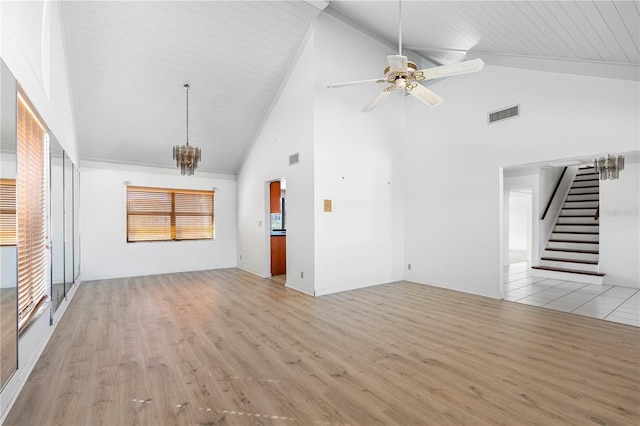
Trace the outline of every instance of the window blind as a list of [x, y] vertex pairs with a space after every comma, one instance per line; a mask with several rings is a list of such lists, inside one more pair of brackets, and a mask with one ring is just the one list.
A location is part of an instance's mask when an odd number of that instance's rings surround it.
[[0, 246], [16, 246], [16, 183], [15, 179], [0, 179]]
[[46, 298], [46, 288], [51, 276], [47, 273], [48, 255], [46, 224], [46, 199], [48, 179], [46, 158], [48, 151], [48, 136], [46, 130], [23, 98], [19, 95], [18, 102], [17, 181], [17, 244], [18, 266], [18, 315], [19, 329], [23, 326], [41, 302]]
[[213, 221], [214, 191], [205, 191], [127, 186], [127, 242], [186, 240], [213, 239], [214, 231]]

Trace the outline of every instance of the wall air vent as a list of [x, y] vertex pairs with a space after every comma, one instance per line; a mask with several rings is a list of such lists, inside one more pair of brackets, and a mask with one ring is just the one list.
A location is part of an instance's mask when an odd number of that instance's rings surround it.
[[293, 165], [299, 163], [299, 153], [296, 153], [289, 156], [289, 165]]
[[488, 115], [488, 125], [496, 122], [505, 120], [511, 118], [518, 117], [520, 114], [520, 108], [519, 104], [497, 111], [491, 112]]

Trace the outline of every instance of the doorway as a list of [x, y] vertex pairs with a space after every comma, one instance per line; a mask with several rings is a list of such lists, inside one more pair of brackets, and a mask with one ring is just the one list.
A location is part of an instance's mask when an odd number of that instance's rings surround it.
[[508, 238], [509, 264], [527, 262], [531, 263], [532, 255], [532, 189], [518, 189], [509, 191], [508, 214]]
[[269, 215], [270, 247], [270, 270], [272, 279], [282, 284], [286, 284], [286, 224], [287, 220], [286, 211], [286, 178], [269, 182]]

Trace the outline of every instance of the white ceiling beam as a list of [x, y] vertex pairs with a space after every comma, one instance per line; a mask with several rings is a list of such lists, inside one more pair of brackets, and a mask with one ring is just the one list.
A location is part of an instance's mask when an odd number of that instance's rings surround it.
[[322, 11], [329, 5], [329, 1], [315, 0], [305, 0], [305, 2], [321, 11]]

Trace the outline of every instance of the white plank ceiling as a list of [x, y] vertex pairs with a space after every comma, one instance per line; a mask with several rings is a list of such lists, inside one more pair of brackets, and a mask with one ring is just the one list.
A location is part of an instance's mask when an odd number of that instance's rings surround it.
[[180, 2], [148, 1], [144, 2], [67, 2], [63, 6], [69, 49], [70, 73], [81, 159], [173, 167], [172, 146], [185, 144], [186, 93], [183, 84], [189, 81], [189, 142], [202, 150], [202, 163], [199, 170], [234, 173], [245, 150], [252, 139], [295, 55], [295, 51], [310, 23], [319, 11], [305, 2]]
[[[638, 1], [562, 1], [404, 1], [402, 8], [403, 44], [413, 50], [429, 53], [453, 51], [570, 60], [591, 61], [639, 65], [640, 14]], [[398, 40], [398, 2], [376, 1], [356, 1], [336, 0], [331, 3], [332, 7], [377, 31], [390, 40]]]
[[[184, 82], [190, 82], [190, 143], [202, 147], [203, 159], [200, 170], [235, 173], [277, 94], [278, 88], [295, 62], [297, 51], [309, 26], [319, 11], [305, 1], [187, 1], [175, 2], [65, 2], [62, 6], [69, 52], [68, 56], [80, 148], [81, 159], [172, 167], [171, 147], [185, 142], [185, 99]], [[550, 59], [635, 66], [640, 64], [640, 14], [638, 1], [405, 1], [402, 16], [404, 46], [443, 63], [467, 53]], [[398, 40], [398, 1], [333, 1], [329, 5], [330, 11], [346, 16], [394, 43]]]

